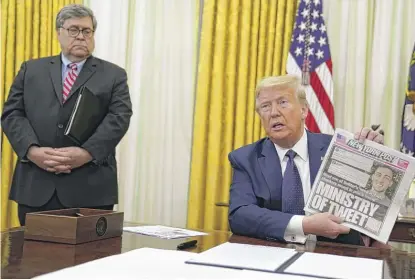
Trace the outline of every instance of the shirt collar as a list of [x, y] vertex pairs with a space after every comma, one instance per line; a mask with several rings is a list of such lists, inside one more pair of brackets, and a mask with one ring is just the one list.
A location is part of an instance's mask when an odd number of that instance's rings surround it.
[[[304, 130], [303, 134], [300, 139], [291, 149], [292, 150], [304, 161], [308, 161], [308, 147], [307, 142], [308, 144], [307, 133], [305, 129]], [[282, 162], [286, 154], [290, 149], [287, 149], [281, 147], [274, 143], [274, 145], [278, 154], [280, 161], [281, 162]]]
[[[61, 58], [63, 65], [66, 67], [64, 68], [68, 67], [68, 65], [72, 63], [62, 52], [61, 57]], [[80, 68], [81, 70], [83, 66], [86, 61], [86, 59], [83, 59], [85, 60], [76, 63], [78, 71], [80, 71]]]

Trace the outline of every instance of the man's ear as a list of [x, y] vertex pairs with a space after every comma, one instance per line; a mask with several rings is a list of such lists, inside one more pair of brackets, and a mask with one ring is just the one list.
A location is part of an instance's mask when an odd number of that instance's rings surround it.
[[308, 114], [308, 109], [309, 111], [308, 106], [308, 104], [303, 104], [301, 107], [302, 120], [305, 120]]

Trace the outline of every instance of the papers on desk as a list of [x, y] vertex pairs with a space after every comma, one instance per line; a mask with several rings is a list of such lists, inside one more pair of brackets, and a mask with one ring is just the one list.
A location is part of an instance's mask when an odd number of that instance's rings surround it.
[[156, 225], [158, 226], [146, 226], [124, 227], [123, 229], [124, 231], [136, 233], [146, 235], [162, 238], [167, 239], [184, 238], [188, 237], [204, 235], [207, 235], [207, 233], [189, 230], [180, 228], [176, 228], [164, 226]]
[[284, 270], [285, 273], [292, 273], [302, 275], [312, 275], [317, 277], [338, 278], [346, 279], [347, 278], [382, 278], [383, 265], [383, 261], [379, 260], [363, 258], [341, 256], [325, 254], [311, 253], [306, 252], [301, 254], [301, 256], [293, 263]]
[[249, 279], [264, 280], [268, 279], [283, 280], [296, 280], [303, 279], [303, 277], [292, 275], [284, 275], [253, 271], [234, 269], [230, 269], [206, 266], [186, 264], [185, 261], [197, 255], [196, 253], [147, 248], [143, 248], [89, 262], [40, 276], [35, 278], [43, 280], [66, 279], [160, 279]]
[[143, 248], [81, 264], [37, 277], [39, 279], [76, 279], [80, 278], [105, 279], [129, 279], [133, 278], [142, 279], [254, 279], [258, 280], [273, 279], [287, 280], [333, 278], [382, 278], [382, 261], [377, 260], [330, 255], [311, 253], [300, 253], [292, 249], [230, 243], [225, 243], [207, 251], [198, 254], [184, 251], [179, 251], [147, 248]]
[[232, 243], [227, 242], [197, 255], [187, 261], [190, 264], [198, 264], [222, 267], [244, 269], [256, 270], [270, 272], [274, 272], [287, 261], [288, 261], [298, 253], [293, 249], [280, 248], [276, 247], [252, 245]]
[[333, 278], [382, 278], [383, 266], [383, 261], [379, 260], [314, 253], [306, 253], [298, 252], [293, 249], [232, 243], [225, 243], [194, 256], [185, 263], [219, 267], [234, 268], [279, 273], [287, 275], [291, 274], [306, 277]]

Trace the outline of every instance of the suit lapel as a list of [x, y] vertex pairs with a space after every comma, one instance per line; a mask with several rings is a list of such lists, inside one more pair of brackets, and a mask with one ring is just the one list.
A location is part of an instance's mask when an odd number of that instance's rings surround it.
[[51, 63], [50, 70], [50, 74], [53, 85], [55, 92], [56, 95], [61, 105], [63, 102], [63, 98], [62, 93], [63, 95], [62, 75], [62, 63], [60, 57], [60, 55], [52, 57], [52, 58], [50, 62]]
[[322, 141], [322, 139], [318, 134], [314, 134], [307, 131], [308, 143], [309, 164], [310, 170], [310, 179], [311, 187], [312, 187], [320, 167], [323, 159], [325, 155], [328, 145], [325, 141]]
[[274, 145], [271, 140], [267, 139], [264, 142], [262, 152], [262, 156], [258, 158], [259, 165], [262, 173], [267, 183], [270, 192], [270, 196], [271, 200], [279, 200], [281, 196], [282, 175], [280, 161]]
[[73, 85], [68, 97], [68, 99], [84, 84], [86, 83], [91, 76], [95, 73], [96, 69], [97, 63], [96, 59], [92, 56], [90, 56], [86, 61], [82, 68], [82, 69], [75, 81], [74, 85]]

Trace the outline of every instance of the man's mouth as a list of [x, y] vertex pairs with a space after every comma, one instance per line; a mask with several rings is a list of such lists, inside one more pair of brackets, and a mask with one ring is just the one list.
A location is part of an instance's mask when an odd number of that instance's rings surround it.
[[275, 131], [278, 131], [284, 128], [284, 125], [281, 123], [277, 122], [277, 123], [272, 124], [271, 129]]

